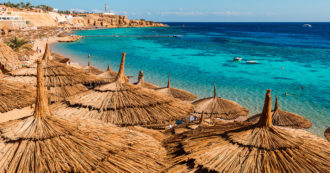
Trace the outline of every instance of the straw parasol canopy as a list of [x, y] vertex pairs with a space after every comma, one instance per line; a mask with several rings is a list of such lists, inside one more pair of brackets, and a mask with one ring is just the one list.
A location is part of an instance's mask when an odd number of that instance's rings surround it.
[[114, 82], [99, 87], [77, 95], [67, 98], [65, 102], [59, 103], [52, 106], [53, 109], [57, 114], [67, 118], [71, 116], [78, 115], [83, 118], [91, 118], [103, 121], [104, 122], [124, 126], [141, 125], [146, 126], [155, 125], [155, 124], [164, 126], [172, 121], [183, 118], [193, 111], [193, 106], [190, 104], [174, 98], [167, 97], [152, 90], [141, 88], [128, 83], [124, 75], [125, 53], [123, 53], [121, 64], [118, 74]]
[[151, 83], [145, 82], [144, 79], [144, 74], [142, 70], [139, 71], [138, 81], [135, 83], [134, 84], [141, 87], [149, 89], [159, 89], [159, 87]]
[[5, 44], [0, 42], [0, 74], [2, 73], [6, 73], [17, 69], [22, 67], [22, 64], [19, 59], [17, 55], [10, 47]]
[[84, 69], [88, 71], [88, 72], [92, 74], [97, 75], [104, 73], [104, 71], [98, 68], [91, 65], [90, 56], [89, 54], [88, 56], [88, 66], [84, 67]]
[[172, 88], [170, 84], [170, 75], [168, 75], [168, 83], [167, 87], [156, 89], [157, 92], [164, 94], [167, 96], [172, 97], [185, 101], [192, 101], [198, 98], [197, 97], [197, 96], [187, 91], [175, 88]]
[[329, 142], [330, 140], [330, 127], [328, 127], [325, 132], [324, 135]]
[[113, 126], [105, 126], [95, 121], [91, 120], [87, 123], [77, 120], [73, 121], [69, 121], [52, 116], [52, 114], [48, 108], [46, 96], [44, 94], [44, 77], [41, 61], [38, 61], [38, 69], [37, 94], [35, 110], [32, 116], [0, 124], [0, 172], [137, 172], [157, 172], [164, 167], [164, 158], [167, 152], [162, 147], [160, 142], [149, 136], [141, 133]]
[[245, 108], [237, 103], [233, 101], [217, 97], [216, 92], [216, 87], [214, 83], [214, 96], [212, 97], [201, 99], [194, 102], [192, 103], [195, 107], [195, 113], [200, 114], [204, 111], [204, 113], [211, 116], [212, 117], [223, 118], [221, 119], [231, 120], [235, 119], [241, 116], [247, 116], [249, 111], [249, 110]]
[[[273, 122], [272, 123], [277, 126], [281, 126], [295, 128], [304, 128], [306, 129], [311, 127], [312, 125], [312, 123], [307, 119], [297, 114], [284, 111], [281, 110], [278, 105], [278, 100], [276, 96], [276, 100], [275, 107], [272, 113], [273, 113], [272, 118], [273, 118]], [[260, 118], [261, 114], [256, 114], [258, 115], [255, 115], [246, 120], [246, 121], [251, 122], [258, 122]]]
[[[46, 81], [45, 85], [48, 89], [50, 94], [50, 98], [51, 102], [55, 102], [60, 101], [69, 96], [77, 94], [88, 90], [88, 88], [84, 86], [95, 85], [106, 83], [103, 79], [95, 75], [90, 74], [84, 70], [80, 69], [57, 62], [49, 60], [50, 54], [49, 47], [47, 43], [45, 52], [43, 58], [45, 66], [44, 66]], [[9, 76], [3, 77], [9, 80], [21, 82], [33, 85], [35, 85], [36, 81], [36, 64], [34, 64], [30, 67], [22, 68], [9, 73]]]
[[[110, 68], [110, 64], [109, 66], [108, 64], [107, 71], [98, 75], [100, 77], [108, 83], [110, 83], [114, 81], [118, 73], [111, 70], [113, 69]], [[127, 80], [128, 82], [128, 79]]]
[[35, 100], [35, 98], [34, 100], [35, 94], [32, 87], [23, 83], [18, 82], [14, 82], [6, 80], [0, 79], [0, 113], [2, 113], [10, 111], [14, 109], [21, 109], [25, 107], [29, 106], [33, 104]]
[[[168, 140], [168, 145], [171, 152], [176, 151], [173, 156], [180, 155], [172, 160], [175, 162], [168, 172], [195, 172], [203, 170], [205, 172], [209, 171], [222, 172], [329, 172], [330, 162], [330, 152], [329, 143], [323, 139], [312, 134], [304, 130], [273, 126], [272, 122], [271, 105], [271, 92], [269, 89], [266, 95], [264, 109], [261, 117], [258, 123], [254, 124], [246, 122], [238, 123], [227, 123], [210, 127], [203, 127]], [[179, 149], [182, 152], [178, 153]]]

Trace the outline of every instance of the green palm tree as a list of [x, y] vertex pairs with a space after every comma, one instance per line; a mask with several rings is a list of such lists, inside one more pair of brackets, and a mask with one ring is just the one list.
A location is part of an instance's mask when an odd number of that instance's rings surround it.
[[7, 43], [9, 47], [10, 47], [17, 52], [22, 49], [26, 49], [31, 50], [31, 45], [29, 45], [27, 40], [23, 39], [20, 39], [16, 37], [13, 39], [12, 39]]

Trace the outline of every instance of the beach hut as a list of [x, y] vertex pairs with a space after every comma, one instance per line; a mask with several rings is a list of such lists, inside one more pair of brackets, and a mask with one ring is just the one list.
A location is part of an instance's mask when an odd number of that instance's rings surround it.
[[23, 109], [21, 108], [27, 107], [31, 105], [35, 102], [35, 92], [34, 92], [32, 87], [28, 85], [23, 83], [10, 81], [6, 80], [0, 79], [0, 113], [2, 113], [10, 111], [14, 109]]
[[[272, 113], [273, 113], [272, 117], [273, 121], [272, 123], [277, 126], [281, 126], [295, 128], [304, 128], [306, 129], [311, 127], [312, 125], [312, 123], [307, 119], [297, 114], [284, 111], [279, 108], [277, 96], [276, 98], [275, 107]], [[260, 118], [261, 114], [257, 114], [247, 119], [246, 121], [251, 122], [258, 122]]]
[[98, 75], [104, 73], [104, 71], [98, 68], [91, 65], [90, 56], [89, 54], [88, 56], [88, 65], [85, 67], [83, 68], [86, 70], [90, 73], [96, 75]]
[[192, 103], [195, 107], [195, 113], [200, 114], [203, 112], [213, 118], [219, 118], [227, 120], [232, 120], [237, 118], [241, 116], [247, 116], [249, 111], [249, 110], [245, 108], [237, 103], [236, 102], [218, 97], [216, 93], [216, 87], [214, 83], [214, 96], [212, 97], [201, 99], [194, 102]]
[[273, 126], [272, 122], [271, 103], [271, 92], [269, 89], [266, 95], [264, 108], [260, 120], [255, 124], [247, 122], [233, 123], [226, 123], [209, 127], [205, 127], [199, 128], [194, 131], [185, 133], [168, 140], [167, 144], [169, 151], [171, 151], [174, 163], [167, 172], [262, 172], [329, 172], [330, 164], [330, 153], [329, 142], [306, 131], [301, 129], [295, 129], [283, 127]]
[[0, 42], [0, 74], [2, 73], [4, 74], [22, 67], [22, 64], [19, 59], [16, 53], [10, 47], [5, 44]]
[[145, 82], [144, 79], [144, 74], [142, 70], [139, 71], [138, 81], [135, 83], [134, 84], [141, 87], [149, 89], [158, 89], [159, 87], [151, 83]]
[[330, 127], [328, 127], [325, 132], [324, 135], [329, 142], [330, 140]]
[[192, 101], [198, 98], [197, 97], [197, 96], [187, 91], [175, 88], [172, 88], [170, 84], [170, 75], [168, 75], [168, 83], [167, 87], [156, 89], [156, 91], [170, 97], [172, 97], [185, 101]]
[[71, 120], [71, 121], [58, 118], [52, 114], [48, 108], [47, 99], [45, 94], [44, 77], [41, 60], [38, 60], [37, 94], [35, 110], [32, 115], [24, 118], [11, 121], [0, 124], [0, 172], [131, 172], [135, 173], [146, 172], [157, 172], [164, 167], [164, 160], [166, 153], [160, 142], [149, 136], [141, 133], [111, 125], [106, 127], [98, 122], [91, 120], [87, 121]]
[[183, 101], [160, 94], [152, 90], [142, 88], [129, 83], [127, 81], [124, 74], [125, 54], [124, 52], [118, 74], [114, 82], [107, 84], [77, 95], [67, 98], [65, 102], [59, 103], [52, 106], [52, 108], [58, 115], [62, 115], [64, 117], [78, 115], [82, 118], [91, 118], [118, 125], [125, 126], [139, 125], [153, 127], [157, 126], [157, 128], [168, 124], [175, 120], [183, 118], [193, 111], [193, 106], [189, 103], [183, 102]]
[[[69, 96], [89, 90], [86, 86], [92, 86], [101, 84], [106, 82], [103, 79], [95, 75], [90, 74], [84, 70], [73, 67], [68, 65], [53, 61], [49, 60], [50, 53], [46, 45], [46, 50], [43, 57], [46, 81], [46, 86], [48, 90], [51, 102], [55, 102], [60, 101]], [[4, 79], [21, 82], [28, 84], [35, 85], [36, 81], [36, 64], [32, 64], [31, 66], [19, 69], [8, 73], [8, 76], [3, 77], [6, 78]]]

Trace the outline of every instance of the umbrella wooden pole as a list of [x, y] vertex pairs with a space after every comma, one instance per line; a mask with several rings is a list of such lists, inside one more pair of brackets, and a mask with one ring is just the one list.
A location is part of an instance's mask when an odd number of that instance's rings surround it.
[[35, 108], [35, 112], [34, 114], [36, 118], [41, 118], [45, 117], [45, 115], [49, 113], [49, 111], [45, 95], [44, 90], [44, 72], [42, 64], [42, 60], [38, 60], [37, 63], [37, 95]]
[[276, 100], [275, 105], [274, 112], [278, 110], [279, 108], [278, 103], [278, 99], [276, 95]]
[[214, 98], [216, 98], [216, 86], [214, 82]]
[[125, 78], [124, 74], [125, 62], [126, 53], [124, 53], [126, 52], [122, 53], [122, 58], [119, 71], [117, 77], [116, 76], [116, 81], [120, 80], [125, 81], [124, 78]]
[[92, 65], [91, 64], [90, 61], [90, 57], [91, 57], [89, 53], [88, 58], [88, 66]]
[[170, 88], [171, 87], [170, 82], [170, 74], [168, 74], [168, 83], [167, 88]]
[[46, 61], [48, 61], [50, 58], [50, 53], [51, 55], [49, 45], [50, 44], [46, 43], [45, 51], [42, 59]]
[[142, 82], [140, 81], [144, 80], [144, 74], [142, 70], [139, 71], [138, 82]]
[[200, 125], [204, 124], [204, 118], [205, 120], [204, 114], [204, 110], [201, 115], [200, 122], [199, 123]]
[[258, 123], [259, 126], [266, 127], [270, 127], [272, 126], [272, 122], [271, 105], [271, 90], [267, 90], [266, 96], [265, 97], [264, 106], [262, 114]]

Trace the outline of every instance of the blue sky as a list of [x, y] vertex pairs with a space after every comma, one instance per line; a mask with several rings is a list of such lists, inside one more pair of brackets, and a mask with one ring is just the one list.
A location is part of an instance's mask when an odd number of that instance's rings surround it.
[[[30, 1], [23, 0], [25, 2], [30, 2], [35, 5], [38, 4], [45, 4], [62, 10], [67, 9], [72, 9], [90, 11], [104, 11], [104, 3], [108, 3], [111, 10], [117, 14], [127, 15], [131, 19], [138, 19], [143, 18], [149, 20], [160, 21], [164, 22], [168, 21], [189, 22], [330, 22], [330, 0], [28, 0]], [[21, 2], [22, 0], [10, 0], [10, 2]], [[0, 2], [6, 2], [9, 0], [0, 0]]]

